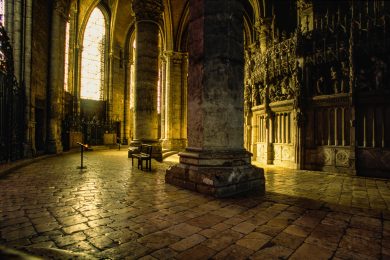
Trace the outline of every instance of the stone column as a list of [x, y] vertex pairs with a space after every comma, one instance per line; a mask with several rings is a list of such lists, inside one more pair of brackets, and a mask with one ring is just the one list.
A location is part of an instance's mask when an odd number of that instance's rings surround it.
[[53, 5], [51, 37], [50, 62], [49, 87], [48, 94], [48, 118], [47, 141], [47, 153], [58, 153], [62, 152], [61, 135], [61, 116], [63, 99], [62, 99], [64, 83], [64, 59], [65, 37], [65, 21], [66, 5], [61, 0], [57, 0]]
[[[355, 16], [353, 8], [352, 9], [352, 19], [350, 27], [349, 38], [349, 84], [350, 88], [349, 93], [349, 98], [350, 120], [350, 155], [349, 162], [350, 170], [352, 174], [357, 174], [357, 153], [358, 155], [357, 148], [358, 150], [357, 143], [357, 136], [356, 120], [357, 116], [356, 101], [356, 73], [355, 42], [355, 29], [356, 23], [354, 22]], [[366, 140], [366, 135], [363, 139]]]
[[162, 142], [165, 138], [166, 140], [165, 121], [165, 109], [166, 95], [166, 91], [167, 85], [166, 87], [167, 77], [167, 72], [166, 74], [167, 68], [166, 63], [166, 59], [164, 55], [162, 55], [160, 56], [161, 68], [161, 100], [160, 106], [161, 106], [160, 110], [161, 116], [161, 140]]
[[263, 170], [251, 165], [251, 154], [245, 150], [243, 128], [244, 124], [243, 97], [244, 87], [243, 16], [241, 3], [237, 0], [190, 0], [189, 49], [188, 112], [188, 147], [185, 152], [180, 153], [180, 163], [167, 170], [166, 182], [192, 190], [218, 197], [224, 197], [244, 192], [253, 191], [264, 192], [264, 181]]
[[26, 129], [24, 141], [24, 157], [31, 157], [35, 152], [35, 109], [35, 98], [31, 98], [35, 96], [35, 94], [31, 88], [31, 81], [32, 43], [32, 0], [26, 0], [25, 5], [24, 47], [24, 63], [21, 65], [24, 66], [24, 76], [23, 74], [25, 89], [25, 119]]
[[162, 19], [163, 5], [162, 0], [136, 0], [131, 4], [136, 18], [135, 32], [136, 30], [135, 69], [134, 114], [134, 138], [131, 145], [138, 145], [141, 143], [148, 143], [153, 145], [153, 157], [159, 160], [162, 158], [161, 151], [161, 144], [159, 143], [158, 128], [157, 99], [157, 93], [159, 66], [158, 62], [159, 50], [159, 41], [160, 23]]
[[182, 80], [182, 87], [183, 85], [182, 92], [182, 115], [181, 113], [182, 119], [181, 138], [185, 139], [186, 141], [185, 148], [187, 145], [187, 124], [188, 126], [187, 117], [188, 119], [187, 115], [188, 99], [187, 101], [188, 93], [188, 66], [189, 68], [188, 59], [188, 53], [185, 53], [183, 57], [182, 68], [182, 74], [181, 72]]
[[72, 71], [73, 75], [72, 79], [74, 80], [72, 82], [73, 86], [72, 90], [73, 96], [73, 115], [78, 119], [80, 115], [80, 82], [81, 70], [80, 72], [81, 64], [81, 59], [80, 55], [82, 52], [82, 48], [79, 37], [79, 15], [80, 9], [79, 0], [75, 4], [73, 11], [74, 21], [73, 28], [74, 29], [70, 31], [73, 32], [74, 38], [74, 42], [70, 43], [73, 48], [73, 52], [72, 56], [71, 63], [73, 67]]
[[165, 107], [165, 137], [163, 141], [163, 147], [167, 149], [179, 151], [184, 149], [187, 141], [183, 135], [183, 128], [187, 128], [183, 121], [184, 117], [185, 109], [183, 105], [185, 97], [184, 94], [184, 84], [182, 75], [183, 73], [183, 65], [184, 61], [187, 57], [186, 54], [178, 52], [169, 51], [165, 53], [167, 65], [167, 73]]
[[122, 143], [127, 145], [128, 143], [130, 131], [130, 99], [131, 83], [130, 83], [132, 79], [131, 74], [131, 67], [133, 62], [128, 58], [126, 59], [125, 60], [125, 70], [124, 91], [124, 107], [123, 114], [124, 112], [123, 119], [123, 138]]

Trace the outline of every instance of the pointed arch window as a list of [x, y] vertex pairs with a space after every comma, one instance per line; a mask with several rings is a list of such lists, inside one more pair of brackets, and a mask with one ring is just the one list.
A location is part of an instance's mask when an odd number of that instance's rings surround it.
[[104, 94], [105, 72], [105, 60], [106, 38], [106, 21], [104, 15], [98, 7], [93, 10], [90, 16], [84, 33], [82, 54], [81, 63], [81, 74], [80, 97], [84, 99], [103, 100]]

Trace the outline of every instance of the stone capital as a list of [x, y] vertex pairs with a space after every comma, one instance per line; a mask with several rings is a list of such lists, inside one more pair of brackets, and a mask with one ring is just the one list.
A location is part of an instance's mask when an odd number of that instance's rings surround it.
[[164, 54], [165, 59], [169, 62], [172, 62], [174, 64], [181, 64], [186, 61], [187, 58], [188, 60], [188, 55], [187, 53], [171, 51], [165, 51]]
[[62, 0], [55, 0], [53, 4], [53, 8], [54, 14], [56, 14], [65, 19], [68, 19], [68, 11], [67, 13], [68, 7], [67, 2]]
[[163, 3], [162, 0], [134, 0], [132, 4], [132, 9], [135, 15], [136, 19], [136, 21], [153, 21], [158, 23], [162, 21], [162, 16], [164, 9]]

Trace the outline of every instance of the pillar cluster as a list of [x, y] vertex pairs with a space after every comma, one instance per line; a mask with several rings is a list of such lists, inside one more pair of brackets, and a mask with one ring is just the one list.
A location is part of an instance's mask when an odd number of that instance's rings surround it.
[[65, 38], [66, 6], [66, 2], [58, 0], [53, 3], [52, 28], [51, 33], [50, 68], [48, 102], [49, 107], [48, 114], [48, 129], [47, 152], [50, 153], [57, 153], [62, 152], [63, 148], [61, 142], [61, 127], [62, 103], [64, 75], [64, 56]]
[[244, 121], [243, 102], [244, 55], [243, 50], [243, 10], [239, 0], [219, 0], [215, 1], [199, 0], [190, 0], [189, 49], [188, 111], [188, 146], [185, 152], [180, 153], [180, 163], [167, 171], [166, 180], [169, 183], [218, 197], [224, 197], [243, 192], [252, 191], [264, 192], [264, 179], [263, 170], [251, 165], [251, 154], [244, 149], [243, 119]]
[[186, 95], [187, 70], [188, 66], [188, 54], [180, 52], [168, 51], [165, 54], [165, 72], [166, 78], [164, 94], [163, 96], [165, 109], [164, 109], [162, 130], [163, 148], [178, 151], [183, 150], [186, 146], [187, 135], [186, 122], [186, 104], [187, 100]]

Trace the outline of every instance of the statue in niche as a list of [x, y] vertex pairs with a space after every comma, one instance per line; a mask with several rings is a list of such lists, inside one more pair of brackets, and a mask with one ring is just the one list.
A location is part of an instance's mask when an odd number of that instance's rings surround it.
[[301, 96], [303, 92], [303, 71], [301, 66], [299, 62], [297, 60], [296, 64], [295, 69], [293, 76], [294, 81], [295, 85], [294, 105], [294, 109], [299, 109], [301, 105]]
[[341, 78], [340, 91], [343, 93], [345, 93], [349, 91], [349, 65], [348, 67], [345, 61], [341, 62]]
[[374, 75], [375, 89], [378, 89], [383, 87], [384, 85], [384, 78], [387, 73], [387, 66], [385, 62], [384, 62], [380, 59], [376, 57], [372, 57], [371, 60], [374, 70]]
[[257, 86], [255, 85], [257, 84], [253, 84], [251, 85], [252, 95], [252, 106], [258, 106], [260, 103], [259, 90]]
[[335, 94], [336, 94], [340, 93], [339, 84], [338, 72], [334, 66], [331, 66], [330, 71], [330, 75], [331, 85], [333, 89], [334, 93]]
[[292, 83], [290, 79], [292, 78], [287, 76], [283, 78], [281, 82], [281, 92], [283, 99], [288, 100], [293, 98], [294, 94], [293, 87], [292, 89], [291, 83]]
[[251, 108], [252, 104], [251, 100], [252, 98], [252, 87], [250, 83], [250, 80], [247, 80], [245, 85], [244, 92], [244, 107], [246, 112], [249, 112]]
[[360, 90], [367, 90], [371, 89], [369, 87], [367, 75], [366, 70], [363, 68], [361, 68], [357, 74], [357, 85]]
[[317, 79], [316, 84], [316, 95], [322, 95], [325, 93], [324, 86], [325, 88], [324, 83], [324, 77], [323, 75], [319, 75], [321, 76]]
[[260, 104], [264, 104], [265, 102], [266, 93], [264, 85], [263, 86], [260, 82], [259, 85], [259, 86], [258, 90], [259, 88]]
[[274, 84], [270, 84], [269, 87], [269, 98], [270, 102], [272, 102], [276, 101], [276, 91], [275, 86]]

